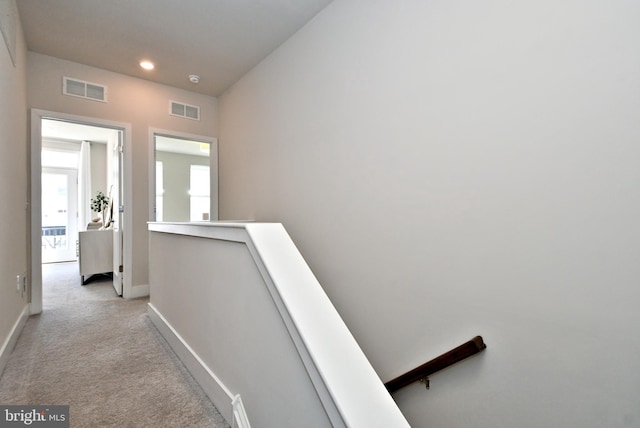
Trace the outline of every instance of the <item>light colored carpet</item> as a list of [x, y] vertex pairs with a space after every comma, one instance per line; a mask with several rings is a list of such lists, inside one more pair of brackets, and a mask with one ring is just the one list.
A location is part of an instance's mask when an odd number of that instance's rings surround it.
[[110, 279], [98, 277], [82, 287], [76, 263], [43, 265], [43, 314], [30, 317], [0, 379], [0, 404], [45, 405], [70, 405], [70, 427], [225, 427], [229, 426], [158, 333], [146, 315], [147, 298], [125, 300], [116, 296]]

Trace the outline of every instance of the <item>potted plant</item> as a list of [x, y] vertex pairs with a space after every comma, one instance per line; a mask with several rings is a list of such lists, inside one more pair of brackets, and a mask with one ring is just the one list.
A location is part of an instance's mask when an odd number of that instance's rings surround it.
[[[90, 207], [93, 212], [100, 213], [102, 222], [104, 222], [105, 216], [105, 212], [109, 205], [109, 197], [105, 196], [103, 192], [99, 191], [96, 196], [96, 197], [91, 199]], [[104, 228], [104, 223], [103, 226]]]

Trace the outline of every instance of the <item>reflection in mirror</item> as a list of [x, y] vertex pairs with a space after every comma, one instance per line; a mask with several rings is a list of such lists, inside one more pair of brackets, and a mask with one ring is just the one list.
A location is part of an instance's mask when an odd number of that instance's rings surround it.
[[209, 221], [211, 217], [211, 208], [210, 185], [211, 181], [210, 168], [210, 143], [183, 139], [156, 134], [154, 138], [155, 148], [155, 180], [156, 184], [155, 199], [155, 220], [168, 222], [179, 221]]

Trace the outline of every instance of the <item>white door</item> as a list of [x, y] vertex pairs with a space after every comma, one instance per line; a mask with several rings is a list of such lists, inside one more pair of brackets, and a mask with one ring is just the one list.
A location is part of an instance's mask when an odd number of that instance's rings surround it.
[[78, 236], [77, 215], [77, 170], [62, 168], [46, 168], [42, 167], [42, 241], [42, 263], [73, 261], [77, 260], [76, 249]]
[[122, 175], [123, 169], [123, 137], [122, 132], [118, 132], [115, 138], [110, 142], [108, 147], [110, 160], [111, 188], [111, 215], [113, 223], [113, 285], [116, 292], [120, 297], [123, 293], [123, 227], [123, 214], [120, 208], [123, 204], [123, 179]]

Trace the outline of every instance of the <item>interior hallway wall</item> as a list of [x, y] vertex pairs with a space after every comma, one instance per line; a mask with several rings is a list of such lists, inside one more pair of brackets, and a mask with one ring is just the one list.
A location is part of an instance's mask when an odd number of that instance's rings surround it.
[[489, 346], [484, 354], [433, 377], [429, 392], [419, 383], [395, 394], [412, 427], [619, 427], [640, 425], [640, 374], [639, 368], [640, 234], [640, 167], [640, 2], [580, 0], [520, 2], [502, 1], [336, 0], [220, 98], [220, 218], [283, 222], [383, 380], [387, 380], [481, 333]]
[[[27, 297], [17, 293], [16, 275], [26, 274], [28, 270], [27, 261], [27, 235], [28, 231], [27, 220], [28, 166], [27, 155], [28, 151], [26, 97], [26, 47], [19, 20], [15, 21], [16, 54], [14, 66], [1, 34], [0, 38], [0, 264], [0, 351], [27, 304]], [[0, 374], [3, 368], [0, 359]]]
[[[132, 147], [133, 221], [132, 227], [133, 243], [132, 286], [148, 285], [148, 251], [147, 224], [149, 217], [149, 158], [150, 146], [149, 127], [181, 133], [217, 137], [218, 131], [217, 98], [203, 95], [71, 62], [28, 51], [28, 107], [82, 116], [127, 123], [132, 125]], [[62, 95], [62, 81], [64, 76], [108, 86], [108, 102], [106, 103]], [[169, 115], [169, 100], [176, 101], [200, 107], [201, 121], [190, 120]]]

